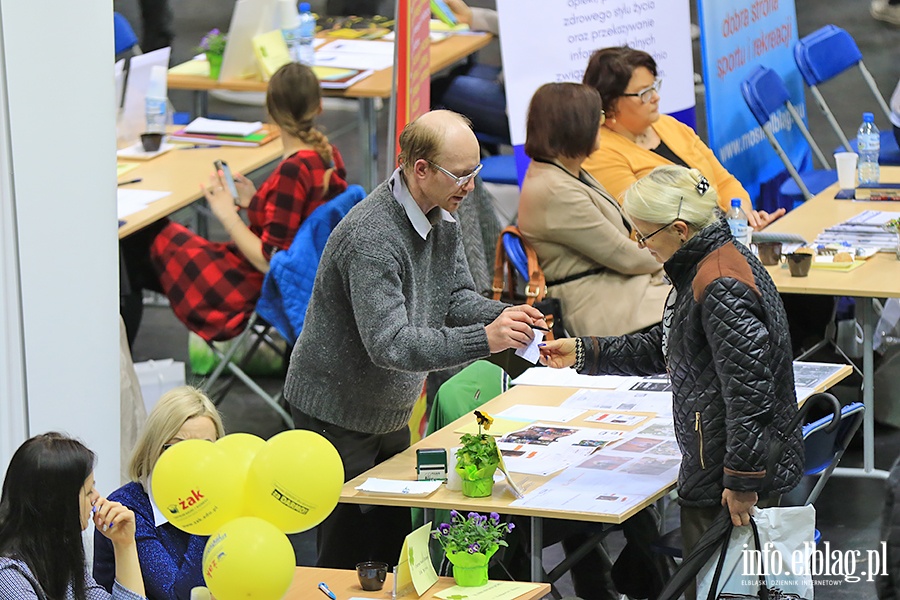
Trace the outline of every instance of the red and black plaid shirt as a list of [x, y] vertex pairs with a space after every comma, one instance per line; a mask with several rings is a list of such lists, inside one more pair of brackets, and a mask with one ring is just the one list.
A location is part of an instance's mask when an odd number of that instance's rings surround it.
[[[177, 223], [170, 222], [155, 238], [151, 247], [151, 258], [163, 288], [177, 317], [190, 329], [207, 341], [227, 340], [236, 336], [243, 330], [259, 296], [264, 277], [238, 249], [233, 242], [222, 243], [209, 241]], [[269, 259], [275, 250], [288, 249], [303, 221], [319, 206], [346, 189], [346, 170], [341, 156], [335, 147], [333, 154], [334, 166], [326, 190], [325, 177], [330, 166], [313, 150], [301, 150], [282, 161], [269, 178], [262, 184], [247, 208], [249, 228], [261, 239], [263, 256]]]

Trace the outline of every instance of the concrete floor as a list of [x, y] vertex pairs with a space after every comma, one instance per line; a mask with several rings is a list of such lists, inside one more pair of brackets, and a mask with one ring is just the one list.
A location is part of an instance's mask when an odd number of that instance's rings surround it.
[[[888, 97], [900, 74], [900, 30], [870, 19], [867, 0], [796, 0], [799, 32], [801, 36], [829, 23], [839, 24], [854, 36], [883, 94]], [[864, 550], [876, 548], [881, 537], [880, 520], [884, 492], [882, 482], [862, 479], [832, 478], [816, 504], [818, 525], [824, 541], [829, 541], [833, 550]], [[214, 27], [227, 28], [233, 0], [175, 0], [176, 38], [173, 49], [173, 64], [190, 58], [193, 47], [205, 32]], [[135, 361], [171, 357], [187, 362], [188, 334], [166, 306], [146, 309], [145, 319], [133, 349]], [[266, 438], [281, 430], [283, 425], [273, 411], [240, 385], [219, 404], [228, 432], [247, 431]], [[846, 124], [851, 137], [862, 110], [873, 110], [874, 104], [862, 81], [850, 76], [840, 82], [826, 85], [824, 91], [839, 121]], [[817, 599], [870, 599], [875, 597], [874, 583], [862, 582], [816, 587]], [[880, 425], [876, 433], [876, 466], [887, 470], [900, 453], [900, 432]], [[356, 104], [351, 101], [329, 101], [321, 121], [327, 131], [337, 131], [355, 120]], [[809, 98], [808, 103], [810, 128], [827, 153], [838, 142]], [[360, 160], [355, 130], [332, 139], [341, 149], [350, 173], [359, 172]], [[240, 119], [262, 118], [262, 109], [228, 104], [211, 99], [210, 112], [228, 114]], [[314, 545], [310, 534], [302, 534], [294, 540], [299, 564], [310, 564], [314, 557]], [[126, 15], [139, 31], [139, 19], [135, 0], [114, 0], [115, 8]], [[844, 401], [857, 400], [859, 381], [852, 378], [835, 390]], [[843, 466], [861, 466], [861, 445], [858, 438], [844, 459]], [[189, 110], [191, 99], [188, 93], [174, 91], [170, 97], [177, 110]], [[560, 555], [559, 548], [545, 550], [545, 562], [551, 566]], [[387, 117], [386, 110], [379, 114], [380, 139], [384, 139]], [[283, 380], [272, 377], [264, 382], [269, 389], [278, 390]], [[496, 47], [483, 52], [488, 60], [497, 60]], [[560, 588], [565, 593], [571, 593], [571, 584], [564, 579]], [[622, 544], [615, 537], [610, 544], [613, 554]], [[698, 105], [701, 135], [705, 128]], [[876, 402], [885, 400], [876, 389]], [[671, 511], [670, 522], [675, 521], [677, 511]], [[382, 162], [379, 172], [384, 173], [387, 167]], [[485, 0], [472, 5], [490, 5]], [[213, 229], [212, 236], [222, 235]]]

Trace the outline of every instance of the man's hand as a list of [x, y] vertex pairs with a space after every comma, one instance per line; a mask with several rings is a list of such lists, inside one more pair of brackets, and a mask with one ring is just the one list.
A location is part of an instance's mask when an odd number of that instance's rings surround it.
[[744, 526], [750, 524], [751, 509], [755, 506], [758, 500], [757, 492], [748, 492], [731, 490], [726, 488], [723, 492], [722, 497], [722, 505], [728, 508], [734, 526]]
[[447, 5], [455, 15], [459, 23], [467, 25], [471, 25], [472, 19], [472, 11], [463, 0], [445, 0]]
[[506, 308], [493, 322], [485, 327], [491, 354], [511, 348], [523, 348], [528, 346], [534, 336], [532, 325], [546, 327], [543, 314], [532, 306], [526, 305], [520, 305]]

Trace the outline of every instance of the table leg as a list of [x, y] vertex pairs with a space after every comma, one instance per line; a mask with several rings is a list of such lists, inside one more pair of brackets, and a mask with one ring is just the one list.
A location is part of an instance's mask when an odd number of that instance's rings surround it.
[[373, 190], [379, 183], [376, 179], [377, 175], [377, 165], [378, 155], [376, 115], [374, 98], [360, 98], [360, 109], [358, 114], [361, 155], [363, 160], [362, 169], [362, 184], [369, 191]]
[[875, 453], [874, 448], [874, 357], [873, 344], [875, 324], [873, 298], [855, 298], [856, 306], [860, 313], [863, 332], [863, 403], [865, 407], [863, 426], [863, 469], [853, 468], [835, 468], [833, 476], [840, 476], [861, 477], [879, 479], [885, 479], [889, 476], [887, 471], [875, 469], [874, 464]]
[[534, 582], [543, 582], [543, 567], [542, 562], [543, 540], [542, 524], [543, 520], [541, 517], [531, 517], [530, 545], [531, 551], [531, 580]]

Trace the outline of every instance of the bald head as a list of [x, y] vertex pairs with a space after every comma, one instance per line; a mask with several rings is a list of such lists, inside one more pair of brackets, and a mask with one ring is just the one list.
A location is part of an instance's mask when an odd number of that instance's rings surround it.
[[399, 159], [403, 170], [411, 169], [419, 159], [434, 163], [438, 163], [450, 156], [463, 156], [472, 155], [476, 163], [480, 155], [478, 142], [471, 128], [471, 124], [466, 117], [449, 110], [435, 110], [424, 114], [407, 125], [402, 132], [399, 139], [401, 151]]

